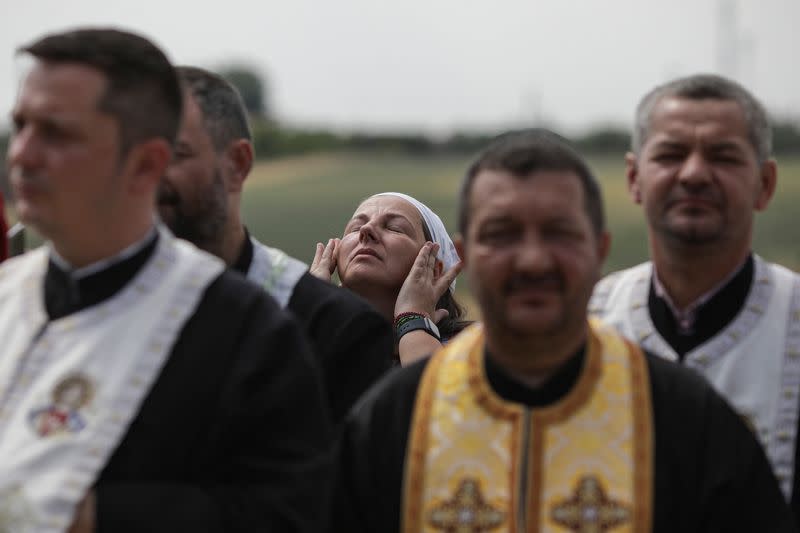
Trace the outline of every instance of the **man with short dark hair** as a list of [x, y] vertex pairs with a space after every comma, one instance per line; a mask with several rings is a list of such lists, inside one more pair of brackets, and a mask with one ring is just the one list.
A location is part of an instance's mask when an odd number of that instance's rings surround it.
[[223, 259], [226, 264], [266, 290], [298, 319], [312, 343], [323, 370], [332, 415], [335, 422], [341, 421], [356, 399], [388, 369], [393, 351], [392, 329], [375, 309], [353, 293], [320, 280], [310, 274], [307, 265], [277, 249], [266, 246], [248, 233], [241, 220], [240, 204], [244, 183], [252, 168], [254, 153], [245, 108], [237, 91], [230, 83], [213, 73], [194, 67], [178, 67], [178, 73], [185, 88], [185, 110], [178, 136], [176, 155], [163, 180], [159, 196], [159, 210], [164, 221], [176, 235]]
[[800, 405], [800, 276], [782, 266], [767, 262], [751, 250], [755, 213], [767, 208], [776, 188], [777, 164], [771, 157], [771, 131], [766, 112], [760, 102], [741, 85], [716, 75], [697, 75], [671, 81], [650, 91], [637, 107], [631, 153], [626, 156], [628, 190], [633, 201], [643, 207], [648, 229], [651, 261], [610, 275], [598, 284], [589, 311], [653, 353], [694, 369], [703, 374], [748, 423], [762, 442], [787, 500], [791, 500], [796, 517], [800, 518], [800, 454], [797, 442]]
[[540, 130], [508, 134], [491, 143], [467, 172], [459, 205], [462, 234], [456, 243], [484, 322], [466, 330], [429, 359], [390, 374], [365, 396], [347, 421], [341, 442], [332, 531], [634, 531], [638, 532], [795, 531], [792, 519], [759, 443], [727, 404], [699, 375], [640, 350], [612, 330], [587, 321], [586, 307], [609, 247], [599, 187], [587, 165], [559, 136]]
[[8, 161], [17, 217], [47, 238], [46, 246], [0, 264], [0, 512], [0, 531], [147, 532], [319, 531], [328, 476], [329, 423], [323, 408], [323, 391], [317, 369], [297, 326], [267, 294], [226, 270], [221, 261], [176, 238], [155, 222], [156, 188], [170, 160], [182, 106], [180, 86], [173, 68], [160, 50], [141, 36], [111, 29], [82, 29], [47, 36], [22, 49], [35, 59], [23, 82], [13, 111], [14, 133], [9, 145]]

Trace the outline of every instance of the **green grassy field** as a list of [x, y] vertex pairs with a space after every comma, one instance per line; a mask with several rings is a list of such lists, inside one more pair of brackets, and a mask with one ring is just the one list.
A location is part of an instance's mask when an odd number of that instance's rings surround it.
[[[382, 156], [349, 154], [331, 154], [276, 161], [258, 165], [247, 181], [243, 202], [246, 222], [255, 235], [305, 261], [312, 260], [315, 242], [339, 235], [360, 200], [376, 192], [392, 190], [408, 193], [426, 203], [440, 215], [450, 231], [455, 231], [455, 203], [461, 176], [468, 162], [464, 157], [416, 158], [393, 155]], [[641, 209], [630, 201], [627, 195], [621, 158], [602, 157], [591, 160], [591, 164], [601, 181], [605, 197], [608, 221], [613, 237], [612, 251], [606, 269], [613, 270], [634, 264], [644, 259], [648, 253]], [[800, 202], [800, 159], [780, 162], [778, 191], [769, 209], [757, 216], [755, 250], [768, 259], [780, 262], [796, 269], [800, 266], [800, 248], [797, 244], [795, 208]]]
[[[468, 163], [468, 158], [445, 157], [423, 158], [394, 155], [324, 154], [259, 164], [248, 179], [243, 200], [245, 219], [252, 233], [262, 240], [308, 262], [313, 258], [315, 243], [340, 234], [359, 202], [373, 193], [394, 190], [415, 196], [437, 212], [451, 231], [455, 230], [456, 198], [461, 177]], [[621, 157], [597, 157], [589, 162], [601, 181], [605, 197], [607, 217], [613, 240], [611, 253], [606, 265], [606, 272], [637, 264], [647, 257], [647, 242], [641, 209], [630, 201], [627, 194]], [[800, 269], [800, 247], [797, 243], [795, 208], [800, 202], [800, 159], [780, 161], [778, 191], [769, 209], [757, 217], [755, 250], [767, 259], [779, 262], [796, 270]], [[459, 296], [474, 311], [465, 283], [459, 281]]]

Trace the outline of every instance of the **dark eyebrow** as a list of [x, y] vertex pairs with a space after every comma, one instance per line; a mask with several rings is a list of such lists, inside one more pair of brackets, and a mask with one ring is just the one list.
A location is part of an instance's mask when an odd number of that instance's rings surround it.
[[663, 140], [656, 143], [654, 149], [678, 150], [685, 150], [687, 146], [683, 143], [667, 140]]
[[[399, 213], [393, 212], [386, 212], [381, 218], [388, 219], [392, 219], [399, 218], [412, 224], [413, 227], [413, 222], [404, 215]], [[348, 223], [357, 220], [368, 220], [369, 218], [366, 214], [362, 213], [358, 213], [352, 217]]]
[[507, 215], [498, 215], [482, 220], [481, 225], [483, 226], [491, 224], [502, 224], [511, 223], [515, 222], [514, 218]]
[[387, 219], [394, 219], [398, 218], [408, 222], [413, 226], [413, 222], [407, 217], [405, 215], [398, 213], [390, 212], [385, 215]]
[[734, 150], [738, 151], [742, 150], [742, 146], [740, 144], [730, 141], [720, 141], [709, 146], [709, 150], [715, 152], [725, 151], [730, 150]]
[[348, 221], [348, 224], [356, 220], [366, 220], [368, 219], [367, 215], [363, 214], [364, 213], [360, 213], [355, 215]]
[[349, 227], [355, 222], [362, 222], [366, 221], [368, 217], [365, 214], [361, 213], [362, 214], [357, 214], [352, 217], [351, 219], [347, 221], [344, 227], [344, 231], [345, 230]]
[[564, 228], [562, 227], [572, 228], [580, 225], [580, 222], [576, 219], [572, 217], [561, 214], [559, 214], [548, 220], [544, 223], [553, 227]]
[[65, 117], [51, 114], [45, 115], [27, 117], [21, 112], [16, 110], [11, 112], [10, 116], [14, 125], [26, 122], [57, 131], [69, 132], [76, 135], [81, 135], [80, 129], [70, 117]]

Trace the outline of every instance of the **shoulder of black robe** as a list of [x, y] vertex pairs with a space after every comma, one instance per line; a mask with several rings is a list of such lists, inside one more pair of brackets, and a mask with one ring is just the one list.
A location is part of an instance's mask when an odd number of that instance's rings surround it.
[[185, 325], [165, 365], [125, 435], [96, 483], [98, 532], [220, 532], [287, 531], [319, 532], [325, 523], [326, 495], [331, 475], [331, 432], [319, 370], [298, 325], [265, 291], [227, 270], [207, 288], [197, 309]]
[[391, 326], [370, 304], [352, 292], [323, 281], [306, 272], [296, 284], [287, 307], [295, 316], [308, 336], [322, 367], [334, 424], [341, 422], [358, 398], [390, 368], [394, 342]]
[[407, 441], [418, 386], [429, 359], [425, 358], [406, 367], [393, 369], [361, 398], [348, 415], [337, 445], [337, 458], [329, 533], [360, 532], [395, 533], [399, 531], [400, 511], [403, 487], [403, 473]]
[[[649, 354], [647, 358], [653, 402], [655, 454], [653, 531], [657, 533], [747, 531], [796, 532], [791, 513], [784, 501], [761, 446], [739, 417], [698, 373]], [[399, 532], [405, 455], [417, 389], [427, 361], [421, 361], [406, 368], [393, 371], [368, 392], [350, 413], [339, 441], [336, 478], [334, 489], [331, 532]]]
[[784, 499], [767, 458], [756, 437], [728, 404], [699, 373], [649, 353], [647, 357], [653, 402], [655, 442], [655, 487], [654, 532], [695, 531], [699, 532], [746, 531], [796, 532], [792, 514]]

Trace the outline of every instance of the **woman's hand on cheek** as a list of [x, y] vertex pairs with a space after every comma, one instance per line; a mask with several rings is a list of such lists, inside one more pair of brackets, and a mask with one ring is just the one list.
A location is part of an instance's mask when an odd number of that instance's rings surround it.
[[316, 248], [315, 255], [309, 271], [312, 275], [324, 281], [330, 282], [331, 278], [337, 267], [337, 247], [340, 241], [336, 237], [328, 240], [327, 244], [317, 243]]
[[460, 264], [456, 265], [446, 272], [441, 273], [441, 263], [437, 258], [439, 244], [427, 242], [420, 250], [410, 271], [399, 292], [394, 311], [395, 316], [405, 312], [412, 312], [423, 313], [436, 322], [444, 318], [449, 314], [443, 309], [436, 310], [436, 304], [460, 271]]

